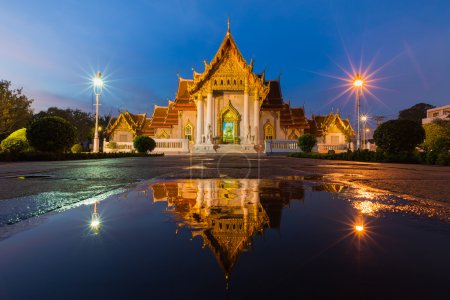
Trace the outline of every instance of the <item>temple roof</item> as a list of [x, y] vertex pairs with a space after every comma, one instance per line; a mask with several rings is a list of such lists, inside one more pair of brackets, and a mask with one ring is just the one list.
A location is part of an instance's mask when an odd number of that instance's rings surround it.
[[209, 64], [205, 61], [204, 63], [205, 69], [203, 73], [199, 73], [194, 71], [193, 75], [194, 81], [188, 86], [188, 90], [191, 95], [200, 90], [209, 80], [223, 62], [231, 55], [236, 59], [236, 64], [239, 65], [242, 70], [245, 74], [248, 80], [248, 84], [254, 85], [261, 92], [260, 95], [265, 97], [269, 91], [268, 85], [264, 82], [263, 77], [259, 76], [253, 72], [253, 62], [248, 64], [239, 49], [230, 32], [228, 30], [217, 52]]
[[282, 110], [283, 108], [283, 101], [281, 89], [279, 80], [272, 80], [268, 81], [265, 81], [268, 83], [269, 87], [269, 92], [267, 96], [262, 103], [261, 108], [261, 110]]
[[109, 134], [114, 131], [115, 128], [123, 122], [131, 131], [135, 133], [141, 130], [146, 120], [146, 113], [140, 114], [132, 114], [127, 111], [123, 113], [120, 113], [118, 117], [116, 118], [112, 118], [110, 119], [106, 133]]
[[354, 137], [355, 133], [350, 123], [349, 119], [342, 119], [339, 114], [331, 113], [325, 116], [320, 116], [312, 115], [312, 119], [308, 121], [310, 128], [310, 133], [320, 137], [327, 133], [327, 129], [330, 125], [335, 124], [344, 134], [348, 134]]
[[194, 111], [196, 110], [196, 106], [194, 101], [190, 95], [188, 90], [189, 84], [192, 84], [193, 80], [181, 79], [183, 78], [179, 77], [178, 82], [178, 86], [175, 101], [174, 109], [177, 110], [187, 110]]
[[304, 109], [300, 107], [296, 108], [291, 108], [289, 103], [283, 103], [282, 105], [282, 109], [280, 113], [280, 127], [291, 128], [308, 129], [310, 125], [309, 125], [304, 112]]

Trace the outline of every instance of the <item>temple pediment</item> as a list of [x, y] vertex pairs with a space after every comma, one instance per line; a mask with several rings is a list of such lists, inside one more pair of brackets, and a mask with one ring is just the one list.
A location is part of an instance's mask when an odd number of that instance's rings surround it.
[[214, 57], [209, 64], [205, 60], [205, 69], [203, 73], [194, 72], [193, 76], [194, 80], [189, 86], [188, 90], [191, 95], [198, 93], [205, 94], [212, 91], [242, 91], [246, 90], [258, 95], [264, 99], [267, 95], [269, 91], [269, 85], [264, 80], [264, 74], [258, 75], [253, 72], [253, 64], [252, 60], [249, 65], [240, 52], [230, 32], [228, 31], [219, 49]]

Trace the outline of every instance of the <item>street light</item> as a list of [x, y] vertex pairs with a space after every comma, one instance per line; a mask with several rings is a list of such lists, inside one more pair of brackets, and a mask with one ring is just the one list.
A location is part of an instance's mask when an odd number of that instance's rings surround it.
[[362, 117], [360, 118], [363, 123], [363, 134], [362, 145], [362, 149], [366, 148], [365, 147], [366, 141], [366, 125], [368, 118], [368, 116], [364, 114], [364, 115], [360, 116]]
[[99, 96], [101, 95], [103, 86], [103, 82], [100, 71], [99, 71], [93, 79], [93, 89], [94, 93], [96, 96], [96, 113], [95, 126], [94, 139], [93, 152], [98, 154], [99, 150], [99, 140], [98, 133], [99, 103]]
[[364, 84], [364, 81], [362, 77], [357, 73], [353, 81], [353, 85], [355, 89], [357, 105], [357, 121], [358, 119], [357, 128], [357, 149], [360, 149], [361, 144], [360, 125], [360, 98]]

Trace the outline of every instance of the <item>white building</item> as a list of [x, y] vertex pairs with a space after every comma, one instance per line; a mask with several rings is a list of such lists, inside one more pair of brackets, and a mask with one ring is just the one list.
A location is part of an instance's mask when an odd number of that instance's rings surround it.
[[450, 105], [447, 105], [443, 106], [437, 107], [430, 109], [428, 109], [427, 112], [426, 118], [422, 119], [422, 124], [432, 123], [431, 122], [437, 119], [443, 119], [450, 120]]

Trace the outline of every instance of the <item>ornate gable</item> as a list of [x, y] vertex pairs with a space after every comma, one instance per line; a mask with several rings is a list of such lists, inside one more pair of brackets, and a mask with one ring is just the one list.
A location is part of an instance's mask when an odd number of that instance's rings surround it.
[[229, 30], [228, 31], [219, 49], [209, 64], [205, 61], [205, 69], [203, 73], [194, 72], [193, 76], [194, 80], [188, 87], [189, 94], [193, 95], [198, 93], [203, 94], [216, 90], [248, 90], [258, 95], [264, 100], [269, 92], [269, 85], [264, 82], [264, 76], [259, 76], [253, 73], [253, 62], [247, 63], [240, 52]]

